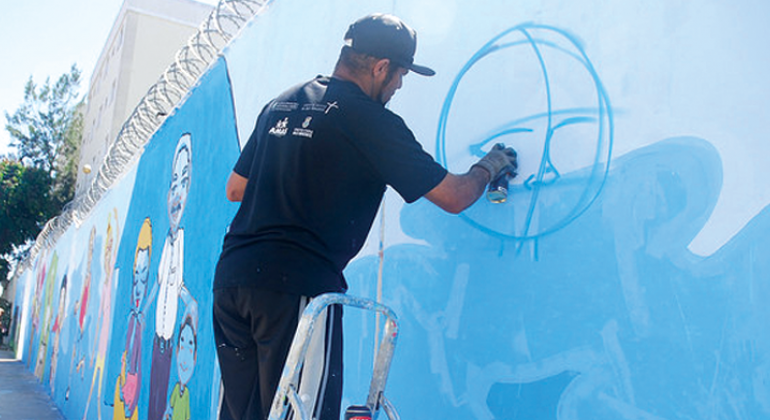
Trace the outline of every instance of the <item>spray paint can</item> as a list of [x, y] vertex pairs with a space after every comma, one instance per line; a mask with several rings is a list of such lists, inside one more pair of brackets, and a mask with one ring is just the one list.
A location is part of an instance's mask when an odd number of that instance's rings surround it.
[[489, 183], [486, 196], [491, 203], [502, 203], [506, 202], [508, 194], [509, 183], [516, 175], [517, 164], [516, 161], [516, 152], [512, 149], [507, 150], [504, 143], [498, 143], [492, 148], [498, 150], [506, 150], [506, 153], [512, 159], [512, 164], [503, 169], [497, 178], [494, 179]]
[[349, 407], [345, 410], [344, 420], [372, 420], [372, 413], [368, 406], [358, 406], [354, 405]]
[[507, 201], [509, 182], [513, 175], [507, 172], [502, 174], [491, 182], [488, 187], [486, 196], [488, 200], [492, 203], [503, 203]]

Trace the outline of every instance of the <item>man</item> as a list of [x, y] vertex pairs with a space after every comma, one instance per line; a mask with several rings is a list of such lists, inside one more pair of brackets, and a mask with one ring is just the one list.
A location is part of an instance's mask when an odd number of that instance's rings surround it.
[[[224, 242], [214, 281], [214, 330], [224, 387], [224, 405], [221, 418], [266, 419], [302, 309], [308, 298], [327, 292], [346, 292], [347, 286], [342, 271], [363, 245], [388, 184], [410, 203], [423, 196], [450, 213], [459, 213], [477, 200], [491, 179], [515, 170], [516, 158], [512, 149], [495, 148], [463, 175], [450, 174], [422, 149], [402, 119], [385, 107], [409, 71], [428, 76], [435, 74], [431, 69], [413, 63], [417, 34], [395, 16], [376, 14], [362, 18], [351, 25], [332, 77], [320, 77], [288, 90], [265, 106], [226, 186], [227, 198], [242, 202]], [[304, 363], [301, 394], [318, 403], [309, 408], [314, 419], [339, 419], [342, 384], [341, 309], [334, 306], [328, 310], [323, 348], [320, 362]], [[311, 381], [317, 388], [308, 390]]]

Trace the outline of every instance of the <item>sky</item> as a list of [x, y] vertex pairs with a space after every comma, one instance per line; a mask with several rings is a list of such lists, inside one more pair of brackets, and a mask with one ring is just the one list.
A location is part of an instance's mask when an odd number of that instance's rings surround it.
[[[10, 137], [5, 128], [6, 122], [5, 113], [12, 114], [23, 102], [24, 86], [31, 75], [36, 85], [42, 85], [48, 77], [53, 83], [75, 63], [82, 73], [80, 91], [82, 97], [87, 90], [93, 69], [120, 10], [123, 0], [55, 0], [33, 1], [0, 0], [0, 56], [4, 57], [0, 70], [0, 156], [15, 150], [9, 147]], [[220, 0], [197, 0], [203, 3], [216, 5]]]

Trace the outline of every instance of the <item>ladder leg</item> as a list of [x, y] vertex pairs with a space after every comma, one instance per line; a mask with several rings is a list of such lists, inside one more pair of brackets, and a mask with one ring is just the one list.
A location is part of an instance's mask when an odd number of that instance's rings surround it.
[[289, 351], [272, 405], [268, 420], [285, 420], [289, 406], [301, 420], [311, 420], [307, 408], [301, 399], [297, 391], [297, 384], [299, 380], [299, 374], [307, 354], [313, 330], [316, 326], [320, 314], [331, 305], [336, 304], [355, 307], [366, 310], [375, 311], [386, 316], [385, 329], [377, 353], [367, 404], [373, 414], [374, 419], [382, 407], [390, 420], [399, 420], [399, 416], [392, 405], [384, 396], [384, 390], [398, 333], [398, 327], [396, 317], [390, 308], [368, 299], [359, 298], [337, 293], [329, 293], [314, 298], [306, 308], [298, 324], [297, 331]]

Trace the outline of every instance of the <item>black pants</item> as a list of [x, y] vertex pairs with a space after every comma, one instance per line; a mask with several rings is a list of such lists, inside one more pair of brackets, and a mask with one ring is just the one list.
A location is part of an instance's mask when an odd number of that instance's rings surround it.
[[[272, 402], [301, 313], [309, 300], [305, 297], [245, 287], [214, 290], [213, 318], [215, 339], [224, 388], [223, 405], [219, 420], [263, 420], [268, 418]], [[342, 388], [342, 308], [334, 304], [326, 312], [326, 329], [319, 323], [312, 340], [316, 345], [311, 344], [300, 378], [300, 395], [307, 394], [318, 403], [309, 410], [312, 417], [321, 420], [339, 420]]]

